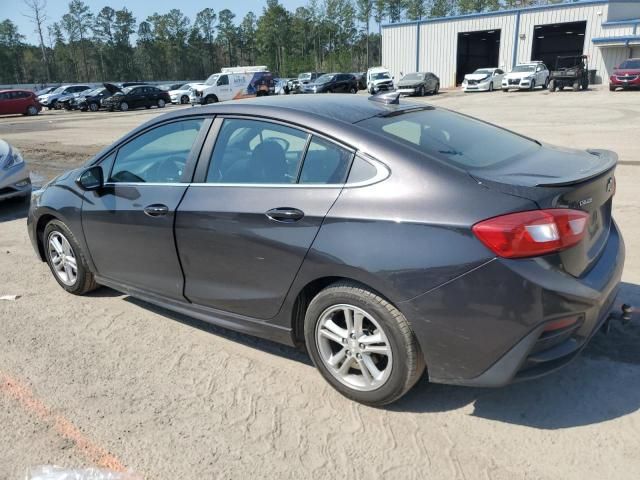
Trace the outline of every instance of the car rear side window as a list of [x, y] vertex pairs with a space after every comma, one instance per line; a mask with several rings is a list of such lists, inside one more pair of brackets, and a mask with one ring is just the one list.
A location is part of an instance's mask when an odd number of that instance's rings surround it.
[[297, 129], [278, 124], [263, 121], [239, 119], [225, 119], [218, 135], [206, 180], [209, 183], [279, 184], [290, 184], [296, 182], [300, 166], [308, 140], [309, 134]]
[[396, 115], [375, 117], [363, 121], [358, 124], [375, 133], [399, 142], [440, 160], [465, 169], [491, 167], [510, 160], [540, 147], [536, 142], [508, 131], [465, 116], [439, 109], [426, 109]]
[[140, 135], [121, 147], [118, 152], [108, 182], [123, 183], [138, 183], [142, 182], [161, 183], [179, 182], [185, 167], [188, 158], [204, 119], [191, 119], [162, 125]]
[[306, 154], [302, 170], [300, 176], [299, 183], [310, 184], [336, 184], [345, 182], [350, 164], [353, 157], [353, 153], [338, 146], [331, 142], [315, 136], [310, 143]]

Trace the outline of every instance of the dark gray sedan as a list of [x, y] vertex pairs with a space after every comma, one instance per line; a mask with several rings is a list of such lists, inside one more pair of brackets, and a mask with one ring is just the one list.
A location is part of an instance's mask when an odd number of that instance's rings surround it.
[[388, 404], [405, 394], [425, 372], [431, 382], [494, 387], [551, 372], [573, 359], [608, 317], [616, 299], [625, 256], [623, 241], [611, 216], [616, 155], [604, 150], [576, 151], [553, 147], [454, 112], [429, 106], [352, 95], [306, 96], [261, 98], [177, 111], [151, 120], [98, 154], [84, 166], [66, 173], [33, 194], [27, 227], [39, 258], [48, 263], [57, 282], [69, 293], [83, 294], [103, 284], [159, 306], [215, 324], [306, 349], [324, 378], [345, 396], [370, 405]]

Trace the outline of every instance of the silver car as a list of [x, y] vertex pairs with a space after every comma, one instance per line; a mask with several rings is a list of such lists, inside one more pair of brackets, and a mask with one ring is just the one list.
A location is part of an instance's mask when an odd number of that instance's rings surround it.
[[3, 200], [16, 197], [29, 197], [31, 193], [32, 188], [29, 171], [19, 151], [4, 141], [0, 139], [0, 200]]

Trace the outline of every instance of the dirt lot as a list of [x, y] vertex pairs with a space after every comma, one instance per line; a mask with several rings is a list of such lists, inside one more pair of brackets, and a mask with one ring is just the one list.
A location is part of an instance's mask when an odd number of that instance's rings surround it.
[[[607, 337], [599, 335], [578, 360], [553, 376], [496, 390], [458, 388], [420, 383], [408, 396], [388, 409], [372, 409], [345, 400], [328, 387], [304, 355], [292, 349], [220, 329], [152, 307], [104, 288], [85, 298], [65, 294], [54, 281], [46, 265], [37, 261], [28, 240], [22, 203], [0, 203], [0, 295], [21, 294], [16, 301], [0, 301], [0, 479], [22, 479], [27, 466], [53, 463], [69, 467], [94, 465], [133, 470], [150, 479], [255, 478], [526, 479], [640, 479], [640, 319], [624, 330], [617, 328]], [[640, 93], [597, 90], [586, 92], [532, 92], [462, 94], [447, 92], [426, 101], [486, 119], [543, 141], [571, 147], [603, 147], [620, 153], [615, 213], [628, 245], [622, 300], [640, 306], [640, 203], [637, 194], [640, 177], [640, 145], [637, 128], [640, 115]], [[160, 112], [155, 110], [123, 113], [44, 112], [38, 118], [0, 117], [0, 136], [21, 148], [40, 181], [79, 163], [121, 135]]]

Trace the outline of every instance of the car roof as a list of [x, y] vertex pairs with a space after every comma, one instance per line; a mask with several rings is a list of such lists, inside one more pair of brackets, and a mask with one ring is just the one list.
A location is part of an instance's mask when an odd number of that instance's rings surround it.
[[[268, 96], [239, 100], [204, 106], [198, 108], [202, 113], [215, 114], [230, 114], [262, 116], [277, 119], [294, 121], [304, 117], [336, 121], [351, 124], [382, 114], [427, 106], [427, 105], [405, 102], [395, 105], [390, 105], [370, 100], [365, 95], [341, 94], [334, 95], [316, 95]], [[186, 109], [166, 114], [166, 116], [181, 116], [194, 113], [193, 109]]]
[[33, 91], [26, 89], [0, 89], [0, 93], [13, 92], [23, 92], [34, 93]]

